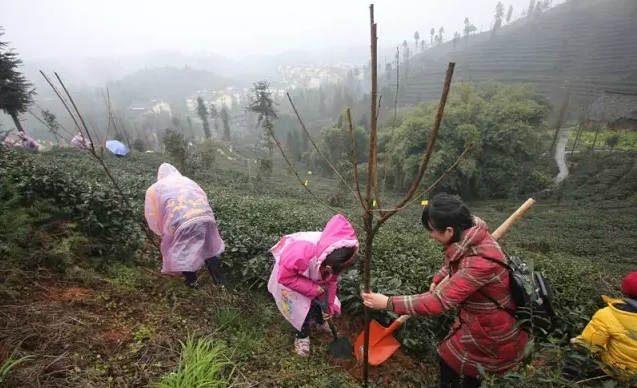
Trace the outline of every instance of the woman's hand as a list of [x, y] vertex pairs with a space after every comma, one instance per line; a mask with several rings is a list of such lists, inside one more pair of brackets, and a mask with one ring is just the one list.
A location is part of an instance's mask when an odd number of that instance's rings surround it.
[[362, 294], [363, 304], [369, 308], [377, 310], [383, 310], [387, 308], [389, 297], [379, 293], [367, 293], [363, 292]]
[[431, 283], [429, 291], [432, 292], [434, 291], [437, 285], [436, 284], [432, 282], [432, 285]]
[[318, 286], [317, 296], [320, 296], [324, 294], [325, 292], [324, 288], [322, 286]]

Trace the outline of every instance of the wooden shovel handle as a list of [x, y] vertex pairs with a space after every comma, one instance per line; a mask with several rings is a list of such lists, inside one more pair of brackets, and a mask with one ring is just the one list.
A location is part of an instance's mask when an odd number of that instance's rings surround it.
[[526, 202], [522, 205], [497, 228], [492, 234], [493, 238], [497, 240], [516, 222], [534, 205], [536, 201], [530, 197]]

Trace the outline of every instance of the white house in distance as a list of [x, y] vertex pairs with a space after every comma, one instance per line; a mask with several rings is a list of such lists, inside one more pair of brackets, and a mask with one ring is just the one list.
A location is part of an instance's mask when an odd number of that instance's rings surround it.
[[154, 100], [154, 104], [151, 109], [151, 111], [157, 114], [159, 114], [163, 112], [167, 113], [170, 115], [172, 115], [171, 109], [169, 104], [167, 102]]

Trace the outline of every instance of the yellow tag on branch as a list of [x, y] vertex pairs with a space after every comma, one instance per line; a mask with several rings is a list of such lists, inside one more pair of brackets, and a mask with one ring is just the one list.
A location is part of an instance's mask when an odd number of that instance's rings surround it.
[[309, 181], [306, 179], [304, 183], [304, 187], [305, 185], [307, 188]]
[[426, 206], [428, 204], [428, 200], [422, 200], [421, 203], [422, 206]]

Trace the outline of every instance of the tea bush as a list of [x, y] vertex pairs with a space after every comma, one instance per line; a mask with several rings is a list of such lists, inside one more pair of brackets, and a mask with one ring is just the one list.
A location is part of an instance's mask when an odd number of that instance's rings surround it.
[[[528, 382], [537, 379], [538, 383], [558, 372], [563, 355], [569, 348], [568, 339], [580, 332], [594, 311], [601, 306], [600, 294], [617, 294], [618, 280], [630, 267], [630, 255], [637, 251], [635, 206], [606, 201], [581, 207], [583, 203], [549, 204], [538, 203], [506, 236], [501, 243], [508, 253], [517, 255], [539, 267], [547, 274], [555, 290], [558, 315], [554, 331], [548, 336], [538, 336], [530, 360], [556, 360], [547, 371], [542, 373], [527, 367], [501, 378], [499, 384], [510, 384], [522, 375]], [[126, 202], [104, 176], [103, 170], [89, 155], [75, 151], [52, 151], [46, 154], [35, 154], [0, 148], [0, 177], [14, 189], [14, 195], [0, 196], [1, 205], [25, 209], [38, 204], [49, 203], [48, 210], [52, 217], [77, 223], [77, 232], [88, 238], [91, 251], [86, 256], [99, 256], [105, 264], [114, 261], [126, 262], [133, 259], [143, 246], [143, 201], [145, 191], [154, 181], [163, 156], [156, 154], [133, 154], [126, 158], [107, 158], [106, 162], [124, 191]], [[236, 287], [265, 289], [273, 260], [268, 251], [282, 235], [300, 231], [320, 230], [332, 215], [330, 211], [309, 201], [288, 186], [272, 185], [269, 196], [250, 192], [246, 174], [236, 169], [212, 174], [195, 171], [193, 176], [208, 194], [227, 247], [224, 262]], [[419, 208], [407, 210], [388, 221], [375, 238], [372, 268], [372, 290], [392, 295], [421, 293], [428, 289], [432, 277], [442, 264], [442, 250], [426, 234], [420, 225]], [[437, 342], [447, 331], [454, 315], [451, 311], [439, 317], [412, 319], [395, 335], [402, 340], [404, 349], [420, 359], [434, 361]], [[339, 295], [346, 313], [359, 314], [362, 309], [360, 298], [363, 264], [361, 259], [356, 269], [345, 275], [339, 285]], [[494, 228], [519, 206], [519, 201], [505, 202], [481, 202], [470, 206], [474, 213], [482, 217]], [[341, 209], [353, 222], [361, 238], [360, 210]], [[385, 324], [395, 317], [386, 313], [375, 313], [374, 318]], [[8, 249], [6, 235], [0, 234], [0, 249]], [[24, 220], [37, 216], [27, 212]]]
[[81, 171], [94, 163], [90, 168], [99, 173], [99, 166], [86, 155], [83, 161], [85, 165], [70, 169], [63, 169], [47, 160], [43, 162], [44, 155], [30, 155], [20, 151], [3, 149], [0, 153], [0, 174], [6, 184], [14, 187], [19, 198], [19, 205], [26, 208], [37, 206], [41, 208], [44, 201], [50, 205], [48, 211], [56, 215], [56, 218], [70, 222], [76, 222], [79, 226], [79, 231], [90, 239], [91, 256], [116, 259], [124, 261], [131, 260], [143, 243], [143, 232], [141, 228], [140, 205], [135, 195], [130, 194], [140, 185], [123, 185], [125, 199], [107, 183], [93, 180]]

